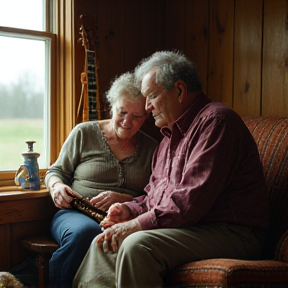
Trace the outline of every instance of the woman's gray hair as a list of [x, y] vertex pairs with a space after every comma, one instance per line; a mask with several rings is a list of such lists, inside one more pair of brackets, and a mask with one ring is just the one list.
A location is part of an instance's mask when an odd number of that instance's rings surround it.
[[153, 68], [157, 68], [156, 71], [156, 83], [162, 84], [164, 88], [168, 90], [172, 89], [174, 83], [178, 80], [184, 81], [186, 85], [189, 92], [198, 92], [202, 90], [202, 87], [195, 64], [186, 58], [187, 57], [179, 52], [165, 51], [158, 51], [153, 54], [149, 57], [142, 60], [136, 68], [134, 72], [137, 86], [141, 88], [141, 83], [146, 73]]
[[130, 102], [136, 101], [143, 96], [141, 93], [140, 89], [135, 85], [135, 80], [134, 73], [128, 72], [127, 72], [117, 77], [116, 77], [112, 83], [110, 88], [106, 94], [107, 99], [110, 105], [110, 107], [114, 107], [113, 106], [119, 98], [120, 97], [125, 93], [127, 97], [128, 97]]

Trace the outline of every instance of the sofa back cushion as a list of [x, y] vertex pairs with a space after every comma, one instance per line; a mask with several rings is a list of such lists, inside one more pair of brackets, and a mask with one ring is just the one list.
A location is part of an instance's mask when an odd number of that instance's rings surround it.
[[268, 188], [271, 208], [271, 221], [270, 230], [263, 256], [266, 258], [274, 258], [276, 249], [282, 236], [288, 228], [288, 118], [282, 117], [245, 117], [243, 119], [253, 136], [257, 144], [260, 155]]

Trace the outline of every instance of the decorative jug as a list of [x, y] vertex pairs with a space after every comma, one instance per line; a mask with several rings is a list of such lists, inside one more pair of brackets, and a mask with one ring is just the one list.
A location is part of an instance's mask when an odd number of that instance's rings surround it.
[[24, 158], [24, 164], [20, 166], [17, 172], [16, 173], [14, 180], [16, 185], [20, 186], [24, 189], [36, 190], [40, 190], [39, 165], [38, 167], [38, 165], [37, 158], [41, 155], [38, 153], [33, 151], [33, 144], [37, 142], [34, 141], [25, 141], [28, 145], [28, 150], [27, 152], [23, 152], [21, 153]]

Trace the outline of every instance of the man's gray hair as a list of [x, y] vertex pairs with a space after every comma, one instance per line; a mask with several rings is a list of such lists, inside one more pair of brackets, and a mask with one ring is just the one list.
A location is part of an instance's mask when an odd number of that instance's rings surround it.
[[111, 107], [115, 104], [118, 99], [125, 93], [128, 97], [129, 101], [133, 102], [138, 100], [143, 97], [140, 90], [135, 84], [135, 80], [134, 73], [128, 72], [127, 72], [117, 77], [116, 77], [112, 83], [110, 88], [106, 94], [107, 99]]
[[141, 88], [141, 83], [145, 75], [150, 69], [156, 68], [156, 83], [159, 83], [163, 85], [165, 89], [169, 90], [173, 88], [174, 83], [178, 80], [182, 80], [187, 86], [188, 92], [200, 92], [202, 89], [202, 87], [195, 64], [186, 58], [187, 57], [179, 52], [165, 51], [158, 51], [151, 55], [150, 57], [143, 59], [135, 69], [135, 78], [137, 86]]

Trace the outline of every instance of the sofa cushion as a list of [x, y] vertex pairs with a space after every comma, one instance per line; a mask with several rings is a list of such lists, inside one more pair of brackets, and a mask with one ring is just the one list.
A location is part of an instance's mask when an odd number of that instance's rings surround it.
[[227, 287], [231, 288], [233, 287], [237, 288], [242, 287], [263, 287], [264, 283], [266, 287], [287, 287], [288, 283], [288, 263], [282, 263], [278, 261], [271, 260], [259, 261], [250, 261], [231, 259], [208, 259], [210, 260], [195, 261], [182, 266], [179, 268], [174, 270], [173, 273], [166, 278], [167, 284], [165, 287], [198, 287], [196, 288], [205, 287], [219, 287], [223, 288]]
[[271, 209], [271, 221], [269, 237], [268, 241], [264, 250], [263, 258], [273, 258], [277, 259], [279, 255], [274, 255], [277, 246], [282, 236], [288, 228], [288, 145], [288, 118], [284, 117], [245, 117], [244, 121], [253, 136], [258, 147], [259, 152], [269, 193], [269, 197]]

